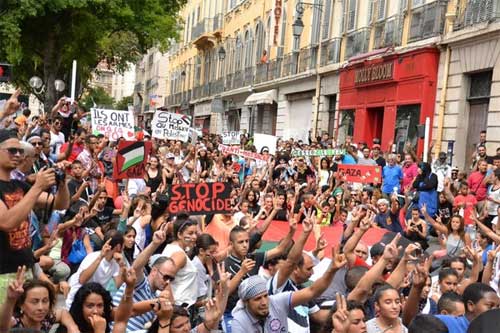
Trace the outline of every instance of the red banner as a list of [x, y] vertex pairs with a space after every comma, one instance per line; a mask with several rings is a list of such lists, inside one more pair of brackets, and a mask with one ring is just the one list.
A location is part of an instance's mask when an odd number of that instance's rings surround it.
[[170, 201], [168, 209], [169, 213], [173, 215], [176, 215], [180, 213], [187, 213], [193, 215], [197, 215], [223, 213], [231, 213], [231, 201], [230, 197], [231, 191], [231, 184], [229, 183], [215, 182], [217, 183], [201, 183], [197, 184], [193, 183], [178, 184], [170, 185], [169, 192]]
[[120, 141], [113, 170], [113, 177], [115, 180], [135, 178], [143, 178], [144, 176], [146, 164], [152, 148], [152, 143], [149, 141]]
[[341, 164], [338, 165], [337, 176], [338, 179], [349, 182], [362, 183], [375, 183], [377, 184], [382, 182], [382, 169], [380, 166], [354, 165]]

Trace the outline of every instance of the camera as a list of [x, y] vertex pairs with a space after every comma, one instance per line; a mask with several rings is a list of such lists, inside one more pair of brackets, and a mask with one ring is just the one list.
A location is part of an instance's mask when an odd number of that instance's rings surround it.
[[54, 168], [54, 172], [56, 180], [56, 184], [60, 184], [59, 183], [64, 181], [66, 176], [65, 171], [59, 168]]

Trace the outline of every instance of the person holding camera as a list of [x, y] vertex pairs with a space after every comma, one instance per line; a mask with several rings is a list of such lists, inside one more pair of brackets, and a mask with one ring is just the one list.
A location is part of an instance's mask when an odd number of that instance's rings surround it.
[[[17, 267], [25, 265], [30, 271], [34, 264], [34, 258], [31, 245], [29, 215], [32, 209], [36, 207], [44, 208], [49, 206], [55, 209], [66, 209], [69, 205], [69, 193], [64, 179], [58, 179], [53, 169], [45, 167], [37, 172], [33, 187], [22, 181], [10, 179], [11, 172], [16, 169], [21, 162], [25, 152], [15, 133], [1, 128], [0, 133], [0, 214], [3, 218], [0, 224], [0, 277], [0, 299], [4, 299], [6, 291], [10, 282], [15, 279]], [[57, 186], [57, 191], [54, 195], [46, 192], [54, 186]]]

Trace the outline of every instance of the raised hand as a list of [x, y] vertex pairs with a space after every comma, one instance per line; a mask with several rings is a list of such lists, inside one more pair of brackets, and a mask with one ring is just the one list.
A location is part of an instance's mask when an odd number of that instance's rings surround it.
[[321, 233], [321, 234], [316, 241], [316, 246], [315, 251], [319, 252], [325, 249], [328, 245], [328, 243], [324, 236], [325, 236], [324, 233]]
[[108, 239], [104, 244], [102, 247], [100, 255], [102, 259], [103, 258], [104, 258], [112, 252], [112, 248], [110, 244], [111, 240], [112, 239]]
[[398, 244], [400, 239], [401, 239], [401, 236], [398, 232], [391, 242], [387, 245], [385, 247], [383, 254], [383, 258], [387, 260], [390, 260], [398, 256], [398, 252], [399, 252], [397, 244]]
[[126, 267], [122, 267], [121, 270], [121, 274], [122, 280], [128, 287], [132, 287], [133, 288], [135, 286], [137, 279], [136, 273], [134, 269], [132, 268], [127, 269]]
[[19, 94], [20, 96], [21, 90], [17, 89], [10, 97], [6, 102], [4, 105], [3, 113], [3, 117], [6, 117], [13, 114], [18, 110], [20, 106], [20, 102], [18, 100]]
[[315, 217], [312, 217], [312, 212], [306, 212], [305, 214], [305, 218], [302, 223], [303, 231], [303, 232], [308, 233], [312, 231], [314, 227], [316, 221]]
[[24, 292], [23, 286], [25, 279], [26, 266], [22, 266], [18, 267], [16, 275], [16, 279], [10, 283], [8, 288], [7, 291], [7, 299], [14, 301], [16, 301]]
[[338, 292], [336, 295], [336, 311], [333, 313], [332, 318], [334, 332], [339, 333], [347, 333], [351, 324], [349, 318], [349, 313], [347, 309], [347, 302], [345, 297]]
[[332, 269], [338, 270], [345, 266], [347, 264], [347, 260], [344, 254], [342, 253], [338, 250], [338, 246], [333, 246], [332, 249], [332, 260], [330, 265]]
[[163, 223], [158, 230], [154, 232], [152, 241], [153, 243], [158, 245], [163, 243], [166, 239], [167, 234], [166, 232], [167, 226], [168, 228], [168, 223]]

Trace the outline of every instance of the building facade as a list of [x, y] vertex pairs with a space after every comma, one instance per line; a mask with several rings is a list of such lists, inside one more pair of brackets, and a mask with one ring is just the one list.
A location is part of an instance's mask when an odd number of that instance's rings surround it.
[[156, 48], [151, 48], [147, 53], [135, 67], [135, 84], [133, 88], [133, 104], [137, 122], [140, 127], [149, 128], [155, 110], [160, 108], [165, 107], [166, 92], [168, 91], [169, 69], [169, 62], [167, 54], [163, 53]]
[[[447, 150], [449, 141], [454, 140], [454, 164], [463, 165], [470, 152], [465, 148], [479, 128], [495, 128], [500, 120], [500, 101], [494, 93], [499, 76], [496, 65], [499, 49], [497, 33], [500, 28], [495, 19], [500, 13], [500, 0], [314, 0], [306, 3], [299, 0], [190, 0], [181, 13], [185, 23], [181, 40], [169, 50], [169, 88], [165, 106], [172, 110], [191, 114], [197, 127], [217, 134], [227, 130], [242, 130], [307, 140], [310, 134], [318, 135], [327, 132], [342, 141], [347, 135], [353, 136], [355, 142], [371, 143], [374, 138], [380, 138], [383, 145], [394, 144], [399, 151], [407, 141], [419, 143], [418, 148], [422, 152], [423, 140], [417, 136], [417, 125], [422, 125], [428, 117], [433, 125], [431, 135], [436, 141], [436, 150]], [[492, 154], [500, 138], [492, 129], [488, 134], [488, 152]], [[481, 82], [490, 82], [490, 88], [483, 86]], [[441, 89], [446, 80], [448, 89]]]
[[135, 78], [135, 65], [130, 63], [127, 69], [124, 73], [114, 73], [112, 80], [112, 96], [116, 101], [120, 101], [125, 97], [132, 96], [134, 92]]

